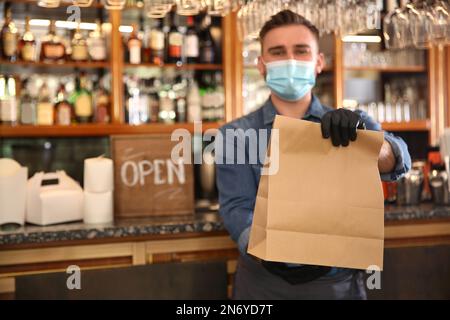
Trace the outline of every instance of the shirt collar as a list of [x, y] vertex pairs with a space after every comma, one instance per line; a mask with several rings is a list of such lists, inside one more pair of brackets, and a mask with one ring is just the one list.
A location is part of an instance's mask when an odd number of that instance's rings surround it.
[[[314, 117], [320, 120], [326, 111], [321, 104], [318, 98], [314, 95], [312, 95], [312, 99], [310, 104], [303, 118], [303, 119], [307, 119], [310, 117]], [[264, 124], [267, 125], [272, 124], [276, 115], [280, 115], [279, 114], [272, 102], [270, 97], [263, 106], [263, 112]]]

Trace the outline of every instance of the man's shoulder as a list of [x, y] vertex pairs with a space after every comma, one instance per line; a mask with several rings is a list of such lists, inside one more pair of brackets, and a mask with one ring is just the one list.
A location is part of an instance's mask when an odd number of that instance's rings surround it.
[[218, 129], [223, 132], [228, 129], [241, 129], [245, 130], [250, 129], [258, 129], [264, 127], [263, 112], [263, 107], [262, 107], [246, 115], [233, 120], [225, 124]]

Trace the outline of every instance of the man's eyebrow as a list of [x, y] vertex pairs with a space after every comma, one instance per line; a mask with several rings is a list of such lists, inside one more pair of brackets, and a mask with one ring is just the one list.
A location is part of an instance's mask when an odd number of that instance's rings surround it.
[[297, 44], [293, 46], [296, 48], [311, 48], [311, 46], [307, 44]]
[[285, 46], [279, 45], [280, 46], [276, 46], [268, 48], [268, 51], [272, 51], [277, 50], [285, 49]]

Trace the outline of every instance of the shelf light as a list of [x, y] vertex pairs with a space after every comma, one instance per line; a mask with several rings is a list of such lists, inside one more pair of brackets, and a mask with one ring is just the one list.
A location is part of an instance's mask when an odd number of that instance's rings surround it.
[[348, 36], [344, 36], [342, 39], [343, 42], [354, 42], [373, 43], [380, 43], [382, 40], [380, 36], [375, 35], [346, 35]]
[[[70, 29], [75, 29], [77, 26], [77, 22], [61, 21], [59, 20], [55, 22], [55, 26], [59, 28]], [[94, 23], [86, 23], [82, 22], [81, 24], [80, 22], [80, 29], [83, 30], [95, 30], [96, 28], [96, 24]]]
[[32, 19], [29, 21], [29, 25], [32, 26], [39, 26], [48, 27], [50, 24], [50, 20], [44, 19]]
[[[71, 22], [67, 21], [57, 20], [54, 25], [58, 28], [71, 29], [75, 29], [77, 25], [77, 22]], [[46, 19], [31, 19], [29, 23], [31, 27], [32, 26], [36, 26], [47, 27], [50, 25], [50, 20]], [[80, 25], [80, 29], [83, 30], [95, 30], [96, 28], [96, 24], [94, 23], [88, 23], [82, 22]]]
[[122, 25], [119, 27], [119, 31], [122, 33], [131, 33], [133, 31], [133, 27], [131, 26]]

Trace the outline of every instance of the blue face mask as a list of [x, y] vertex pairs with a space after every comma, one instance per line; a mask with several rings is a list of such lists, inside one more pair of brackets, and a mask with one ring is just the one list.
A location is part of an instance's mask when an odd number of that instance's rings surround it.
[[297, 101], [304, 97], [315, 85], [315, 64], [311, 61], [302, 61], [291, 59], [285, 60], [270, 62], [265, 64], [267, 71], [266, 78], [266, 82], [269, 88], [279, 97], [284, 100], [291, 101]]

